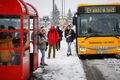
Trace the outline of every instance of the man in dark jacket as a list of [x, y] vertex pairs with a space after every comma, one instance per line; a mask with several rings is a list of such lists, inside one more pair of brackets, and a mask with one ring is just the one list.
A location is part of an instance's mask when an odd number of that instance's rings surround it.
[[68, 56], [72, 55], [71, 52], [71, 45], [73, 41], [75, 38], [75, 33], [73, 29], [71, 29], [71, 25], [68, 25], [65, 31], [65, 36], [67, 44], [68, 44], [67, 55]]
[[60, 29], [58, 25], [56, 28], [56, 29], [58, 33], [60, 38], [57, 43], [56, 45], [56, 49], [59, 50], [60, 50], [60, 46], [61, 44], [60, 43], [62, 39], [63, 35], [62, 36], [63, 31], [61, 30]]

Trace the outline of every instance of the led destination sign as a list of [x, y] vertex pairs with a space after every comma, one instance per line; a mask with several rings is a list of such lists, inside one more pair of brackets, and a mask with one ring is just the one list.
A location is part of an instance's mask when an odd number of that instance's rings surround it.
[[115, 13], [116, 11], [116, 7], [85, 7], [85, 13]]

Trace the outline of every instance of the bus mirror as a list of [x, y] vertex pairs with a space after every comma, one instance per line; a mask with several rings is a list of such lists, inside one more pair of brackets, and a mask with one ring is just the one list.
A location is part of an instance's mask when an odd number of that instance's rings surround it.
[[77, 25], [77, 17], [75, 16], [73, 16], [73, 22], [72, 20], [73, 25]]

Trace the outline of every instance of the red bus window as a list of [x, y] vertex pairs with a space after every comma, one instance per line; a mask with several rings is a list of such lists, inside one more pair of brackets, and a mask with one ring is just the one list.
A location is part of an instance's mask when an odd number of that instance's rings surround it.
[[24, 63], [29, 61], [29, 52], [30, 44], [29, 46], [30, 42], [29, 37], [29, 33], [28, 32], [24, 32], [24, 57], [23, 61]]
[[29, 47], [30, 43], [30, 40], [28, 28], [29, 27], [28, 22], [29, 24], [28, 17], [25, 17], [24, 20], [24, 54], [23, 63], [25, 63], [29, 61], [29, 51], [30, 45]]
[[33, 40], [34, 35], [33, 28], [34, 24], [33, 23], [33, 19], [30, 19], [30, 53], [33, 53], [33, 46], [34, 48], [33, 43], [34, 43]]
[[34, 30], [33, 29], [33, 19], [30, 19], [30, 29]]
[[29, 20], [28, 22], [28, 17], [25, 17], [24, 20], [24, 30], [27, 30], [29, 25], [28, 24]]
[[0, 50], [0, 66], [5, 65], [5, 66], [8, 65], [6, 66], [16, 65], [20, 65], [20, 51], [18, 50]]
[[20, 63], [20, 16], [8, 15], [10, 16], [6, 15], [8, 16], [4, 15], [0, 15], [0, 65], [19, 65]]
[[38, 43], [37, 45], [38, 41], [38, 36], [36, 32], [34, 35], [34, 50], [33, 48], [34, 52], [34, 53], [38, 53]]
[[[19, 48], [20, 46], [20, 32], [0, 32], [0, 44], [3, 45], [7, 44], [7, 42], [11, 41], [12, 46], [13, 44], [12, 48]], [[1, 46], [0, 47], [1, 48], [8, 48], [8, 46], [3, 46], [5, 47]], [[10, 48], [11, 48], [11, 47], [10, 46]]]
[[0, 65], [15, 65], [20, 64], [20, 52], [18, 47], [18, 51], [16, 47], [16, 50], [15, 48], [17, 45], [19, 48], [20, 42], [19, 43], [20, 40], [16, 42], [16, 40], [11, 36], [10, 36], [9, 32], [1, 32], [0, 35]]
[[34, 22], [34, 53], [38, 53], [38, 36], [37, 31], [38, 23], [38, 19], [35, 19]]
[[4, 27], [5, 25], [4, 30], [12, 29], [10, 30], [16, 30], [20, 29], [20, 17], [18, 16], [10, 16], [0, 15], [0, 25], [4, 25]]

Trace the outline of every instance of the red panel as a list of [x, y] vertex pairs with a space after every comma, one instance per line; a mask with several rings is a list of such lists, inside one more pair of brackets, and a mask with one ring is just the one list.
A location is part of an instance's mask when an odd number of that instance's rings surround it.
[[31, 53], [30, 56], [30, 70], [33, 71], [37, 69], [38, 67], [38, 54], [34, 53]]
[[22, 13], [22, 9], [18, 1], [19, 0], [11, 0], [13, 1], [9, 0], [3, 0], [5, 1], [1, 0], [0, 1], [0, 14], [21, 14]]
[[38, 54], [36, 52], [34, 55], [34, 69], [35, 71], [38, 67]]
[[30, 71], [34, 71], [34, 64], [33, 66], [34, 60], [34, 54], [32, 53], [30, 53]]
[[20, 66], [0, 66], [0, 80], [22, 80], [21, 74], [21, 70]]
[[[28, 3], [25, 3], [32, 8], [36, 13], [35, 12], [36, 16], [35, 14], [34, 16], [38, 17], [38, 13], [36, 8], [32, 5]], [[30, 14], [28, 14], [32, 16], [34, 15]]]
[[27, 80], [29, 78], [30, 74], [30, 66], [29, 62], [25, 63], [24, 62], [23, 69], [23, 80]]

